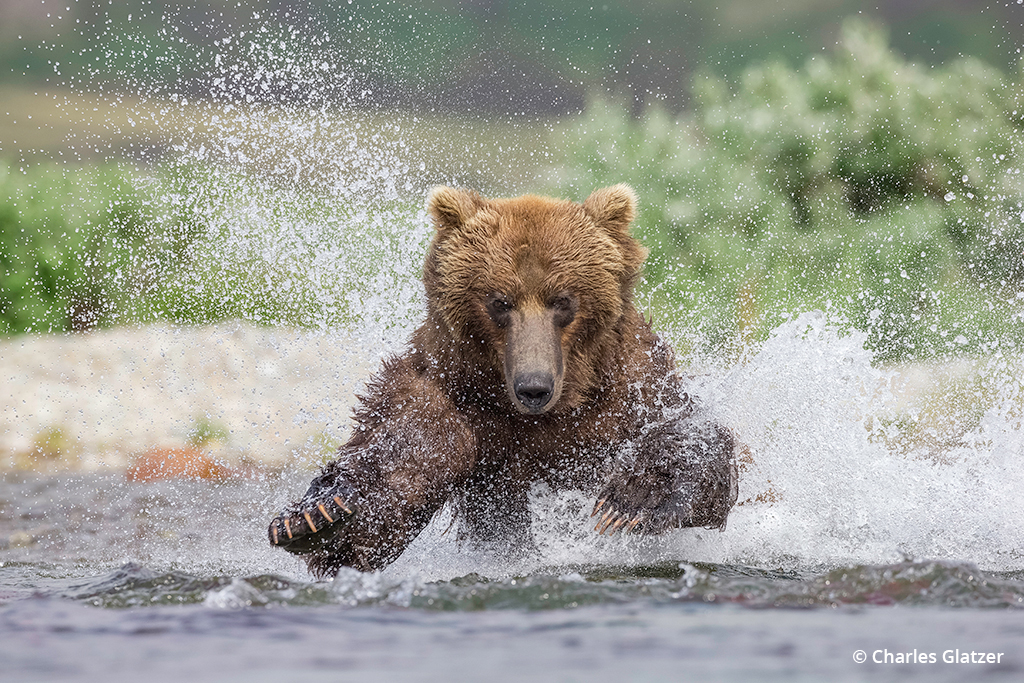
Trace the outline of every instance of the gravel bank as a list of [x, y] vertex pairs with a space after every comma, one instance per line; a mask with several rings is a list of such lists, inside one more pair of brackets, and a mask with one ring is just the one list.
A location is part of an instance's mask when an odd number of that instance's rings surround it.
[[[47, 471], [127, 467], [147, 449], [182, 447], [200, 422], [221, 431], [227, 437], [203, 447], [228, 467], [250, 466], [278, 468], [288, 465], [311, 467], [323, 460], [347, 433], [354, 398], [386, 350], [381, 345], [344, 336], [255, 327], [240, 322], [201, 328], [163, 327], [105, 330], [86, 334], [25, 336], [0, 341], [0, 471], [24, 468]], [[981, 363], [962, 360], [943, 364], [902, 366], [891, 388], [897, 391], [899, 412], [919, 414], [915, 438], [954, 442], [964, 426], [954, 418], [964, 400], [974, 400]]]
[[323, 446], [341, 439], [347, 427], [355, 395], [381, 355], [344, 337], [256, 327], [234, 323], [202, 328], [158, 327], [96, 331], [88, 334], [29, 336], [0, 341], [0, 469], [27, 467], [55, 470], [125, 467], [137, 453], [152, 447], [173, 447], [185, 444], [200, 422], [226, 432], [227, 438], [211, 445], [216, 457], [231, 465], [249, 463], [277, 468], [294, 459], [316, 459]]

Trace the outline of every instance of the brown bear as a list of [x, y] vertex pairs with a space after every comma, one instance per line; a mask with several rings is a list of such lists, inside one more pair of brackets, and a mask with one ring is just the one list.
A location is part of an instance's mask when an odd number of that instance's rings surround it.
[[656, 533], [679, 527], [723, 528], [737, 496], [737, 473], [730, 432], [710, 419], [686, 390], [675, 370], [672, 351], [634, 307], [633, 290], [647, 252], [629, 233], [637, 198], [627, 185], [597, 190], [581, 204], [536, 196], [488, 200], [473, 192], [437, 187], [426, 204], [437, 230], [424, 263], [427, 321], [413, 333], [409, 352], [386, 361], [361, 399], [352, 436], [299, 500], [273, 520], [268, 530], [272, 544], [303, 556], [314, 576], [333, 576], [344, 566], [377, 571], [395, 560], [444, 505], [451, 504], [463, 538], [512, 542], [517, 548], [530, 546], [528, 494], [532, 485], [543, 481], [556, 490], [570, 488], [596, 493], [597, 531]]

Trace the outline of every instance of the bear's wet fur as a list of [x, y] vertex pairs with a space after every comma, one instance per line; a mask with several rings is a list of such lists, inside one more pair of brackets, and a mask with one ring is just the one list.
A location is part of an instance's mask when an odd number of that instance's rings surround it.
[[424, 266], [427, 319], [413, 334], [408, 352], [385, 362], [362, 395], [352, 436], [300, 499], [270, 523], [270, 542], [303, 556], [314, 576], [333, 576], [344, 566], [377, 571], [395, 560], [444, 505], [452, 505], [464, 538], [530, 545], [528, 492], [535, 483], [593, 493], [596, 532], [656, 533], [679, 527], [723, 528], [737, 496], [737, 474], [732, 435], [706, 415], [675, 371], [672, 352], [634, 307], [633, 291], [647, 252], [629, 233], [637, 198], [627, 185], [597, 190], [581, 204], [532, 195], [509, 199], [486, 199], [473, 192], [437, 187], [426, 204], [436, 229]]

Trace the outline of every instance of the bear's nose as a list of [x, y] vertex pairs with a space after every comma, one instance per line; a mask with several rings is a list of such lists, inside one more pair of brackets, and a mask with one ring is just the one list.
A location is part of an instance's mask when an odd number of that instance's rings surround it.
[[514, 382], [515, 395], [529, 411], [535, 413], [540, 411], [549, 401], [552, 395], [554, 387], [554, 377], [548, 373], [534, 372], [524, 374], [517, 377]]

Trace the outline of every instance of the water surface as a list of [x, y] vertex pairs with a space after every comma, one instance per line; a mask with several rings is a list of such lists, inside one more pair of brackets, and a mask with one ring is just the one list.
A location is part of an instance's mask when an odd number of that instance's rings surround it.
[[[983, 570], [968, 562], [908, 559], [892, 563], [775, 567], [688, 561], [661, 543], [661, 558], [649, 563], [653, 550], [640, 541], [596, 541], [609, 561], [550, 564], [542, 552], [511, 563], [459, 545], [436, 523], [399, 563], [379, 575], [345, 571], [333, 582], [312, 582], [297, 561], [267, 544], [263, 524], [282, 497], [302, 482], [302, 473], [263, 480], [127, 483], [122, 473], [48, 476], [8, 473], [0, 483], [0, 642], [6, 680], [178, 680], [297, 680], [330, 672], [336, 680], [577, 680], [607, 677], [624, 680], [898, 680], [916, 676], [923, 680], [1016, 679], [1024, 668], [1024, 572]], [[936, 654], [936, 664], [854, 663], [855, 651]], [[945, 651], [1004, 653], [999, 664], [944, 664], [941, 659]], [[535, 504], [554, 516], [573, 506], [563, 498], [543, 493]]]

